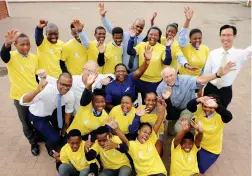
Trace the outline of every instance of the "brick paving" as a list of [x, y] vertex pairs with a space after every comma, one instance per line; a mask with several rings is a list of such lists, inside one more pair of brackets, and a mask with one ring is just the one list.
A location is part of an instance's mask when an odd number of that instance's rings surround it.
[[[220, 26], [225, 23], [235, 24], [238, 29], [238, 36], [235, 44], [237, 48], [243, 48], [250, 45], [250, 41], [251, 35], [249, 26], [251, 26], [250, 9], [238, 4], [216, 4], [162, 3], [117, 3], [113, 2], [105, 4], [108, 10], [108, 16], [114, 25], [121, 26], [127, 29], [128, 25], [133, 22], [136, 16], [142, 16], [149, 20], [154, 10], [158, 12], [157, 23], [164, 31], [167, 23], [177, 22], [181, 28], [184, 21], [183, 7], [190, 5], [195, 11], [195, 16], [192, 21], [192, 27], [198, 27], [202, 29], [203, 33], [203, 43], [212, 49], [220, 46], [218, 35], [218, 31]], [[232, 121], [225, 126], [224, 133], [223, 151], [215, 164], [206, 173], [207, 176], [247, 176], [251, 175], [251, 115], [250, 111], [251, 103], [251, 96], [250, 92], [251, 88], [251, 66], [250, 61], [247, 61], [238, 76], [233, 86], [233, 100], [229, 108], [232, 112], [234, 117]], [[22, 132], [20, 123], [18, 119], [16, 110], [11, 99], [9, 99], [9, 92], [10, 84], [7, 76], [0, 77], [0, 96], [2, 100], [0, 107], [0, 175], [9, 176], [13, 175], [48, 176], [56, 176], [54, 161], [47, 155], [43, 144], [41, 144], [41, 154], [37, 157], [32, 156], [30, 152], [30, 147]], [[85, 24], [85, 29], [90, 39], [93, 39], [93, 31], [96, 26], [101, 24], [97, 9], [97, 3], [9, 3], [11, 17], [0, 21], [0, 41], [4, 41], [4, 33], [11, 28], [16, 28], [28, 34], [32, 41], [32, 51], [36, 52], [33, 37], [33, 33], [35, 26], [40, 18], [45, 18], [59, 25], [60, 31], [60, 37], [64, 42], [71, 38], [69, 26], [70, 22], [73, 17], [79, 17]], [[171, 139], [166, 136], [163, 160], [167, 168], [169, 168], [170, 143]], [[0, 60], [0, 66], [4, 65]], [[146, 27], [150, 26], [147, 22]], [[111, 37], [108, 35], [108, 41]]]

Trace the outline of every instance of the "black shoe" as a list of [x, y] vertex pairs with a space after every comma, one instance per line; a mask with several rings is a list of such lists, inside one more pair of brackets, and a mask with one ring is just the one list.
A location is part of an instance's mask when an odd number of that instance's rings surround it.
[[38, 156], [40, 153], [40, 149], [38, 144], [36, 143], [37, 144], [32, 144], [31, 147], [31, 152], [34, 156]]

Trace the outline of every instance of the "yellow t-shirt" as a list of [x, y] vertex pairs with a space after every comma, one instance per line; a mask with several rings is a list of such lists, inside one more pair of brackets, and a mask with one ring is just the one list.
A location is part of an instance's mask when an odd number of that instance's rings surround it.
[[123, 112], [121, 106], [122, 105], [118, 105], [116, 106], [110, 111], [109, 116], [110, 117], [114, 117], [117, 122], [119, 123], [119, 127], [124, 134], [128, 134], [129, 132], [128, 128], [132, 123], [135, 116], [136, 109], [133, 106], [130, 112], [125, 116], [124, 117]]
[[62, 48], [64, 44], [65, 43], [59, 40], [58, 40], [56, 44], [53, 44], [48, 41], [45, 35], [44, 38], [44, 39], [41, 45], [37, 47], [38, 61], [39, 65], [39, 69], [45, 69], [48, 75], [58, 79], [59, 75], [63, 72], [62, 71], [60, 67], [60, 63]]
[[[97, 155], [100, 155], [101, 162], [105, 170], [106, 169], [118, 169], [123, 166], [126, 166], [131, 167], [130, 164], [128, 157], [127, 158], [126, 154], [122, 153], [119, 151], [115, 149], [107, 150], [107, 151], [105, 150], [99, 145], [97, 139], [94, 144], [91, 148], [97, 152]], [[121, 144], [122, 143], [118, 136], [112, 136], [111, 140], [115, 143], [117, 144]]]
[[199, 150], [195, 144], [194, 143], [192, 150], [191, 149], [190, 153], [187, 153], [182, 149], [180, 143], [175, 149], [174, 146], [174, 138], [171, 145], [171, 161], [170, 172], [170, 176], [189, 176], [196, 173], [199, 173], [197, 158], [197, 153]]
[[[88, 60], [92, 60], [96, 62], [97, 64], [97, 62], [99, 51], [97, 47], [97, 41], [92, 41], [89, 43], [88, 52]], [[103, 67], [98, 67], [98, 71], [101, 75], [103, 72]], [[103, 47], [106, 47], [105, 43], [104, 45], [103, 43]]]
[[[200, 122], [202, 125], [203, 132], [204, 132], [202, 141], [201, 142], [201, 147], [206, 150], [212, 153], [216, 154], [220, 154], [222, 150], [223, 133], [224, 123], [222, 120], [220, 115], [216, 112], [215, 113], [211, 118], [204, 117], [204, 115], [205, 115], [201, 105], [197, 105], [197, 111], [193, 114], [195, 114], [195, 120], [196, 122]], [[196, 133], [197, 135], [197, 130]]]
[[37, 56], [31, 53], [28, 54], [28, 57], [24, 57], [16, 51], [11, 51], [10, 54], [10, 59], [8, 63], [7, 62], [8, 76], [11, 83], [10, 94], [10, 98], [14, 99], [15, 100], [20, 100], [20, 99], [23, 95], [36, 89], [38, 85], [36, 81], [36, 77], [35, 76], [38, 66], [38, 61]]
[[[161, 74], [160, 74], [163, 68], [163, 62], [165, 58], [166, 54], [165, 50], [166, 48], [162, 44], [158, 43], [157, 43], [153, 46], [150, 47], [154, 50], [152, 50], [152, 58], [151, 58], [149, 66], [140, 79], [147, 82], [153, 82], [153, 83], [161, 81]], [[135, 48], [137, 55], [139, 55], [139, 66], [143, 63], [145, 58], [144, 57], [145, 47], [150, 43], [148, 42], [140, 42]]]
[[105, 63], [103, 69], [103, 74], [110, 74], [115, 72], [115, 66], [120, 63], [122, 63], [122, 58], [123, 50], [122, 46], [119, 47], [114, 45], [112, 41], [106, 45], [106, 49], [104, 55], [105, 59]]
[[87, 49], [80, 43], [75, 39], [72, 39], [65, 43], [62, 50], [61, 60], [64, 61], [69, 72], [73, 75], [80, 75], [82, 74], [82, 70], [84, 65], [87, 61], [88, 57]]
[[195, 70], [197, 71], [192, 71], [187, 69], [183, 67], [180, 67], [179, 69], [179, 73], [182, 74], [190, 75], [194, 76], [198, 76], [201, 74], [203, 67], [204, 67], [208, 57], [209, 53], [209, 49], [208, 47], [204, 45], [200, 45], [199, 51], [192, 47], [192, 46], [189, 42], [184, 48], [181, 48], [181, 49], [189, 64], [189, 65], [198, 67], [199, 69]]
[[78, 129], [81, 133], [82, 136], [88, 134], [94, 130], [95, 130], [101, 126], [104, 126], [108, 117], [108, 116], [105, 110], [103, 110], [101, 116], [98, 117], [94, 116], [92, 109], [92, 101], [89, 105], [85, 106], [80, 106], [79, 110], [77, 112], [75, 117], [74, 117], [73, 121], [67, 130], [67, 132], [68, 132], [73, 129]]
[[167, 175], [167, 172], [165, 167], [157, 151], [155, 146], [157, 139], [157, 137], [154, 131], [153, 131], [150, 137], [145, 143], [141, 144], [140, 142], [136, 141], [130, 141], [129, 144], [129, 153], [133, 160], [137, 175], [138, 176], [145, 176], [149, 175], [162, 173], [166, 175]]
[[[141, 115], [140, 121], [143, 122], [147, 122], [151, 124], [153, 126], [155, 125], [156, 121], [158, 118], [157, 114], [156, 113], [154, 114], [146, 114], [142, 116]], [[159, 131], [159, 134], [164, 134], [164, 124], [165, 123], [161, 124]], [[139, 106], [140, 109], [144, 109], [145, 107], [145, 105], [143, 105]]]
[[73, 152], [69, 144], [68, 143], [64, 146], [62, 148], [60, 152], [60, 158], [61, 162], [65, 164], [69, 164], [73, 165], [76, 170], [81, 171], [85, 169], [89, 168], [89, 164], [95, 162], [95, 160], [93, 160], [89, 162], [86, 159], [84, 149], [85, 141], [82, 141], [80, 146], [78, 150], [79, 151]]
[[[178, 41], [176, 40], [174, 40], [170, 47], [171, 49], [172, 61], [170, 65], [169, 66], [173, 68], [174, 68], [177, 72], [180, 66], [178, 63], [178, 56], [183, 56], [183, 54], [179, 45]], [[166, 45], [166, 39], [165, 37], [161, 37], [161, 45], [162, 43], [165, 47]]]

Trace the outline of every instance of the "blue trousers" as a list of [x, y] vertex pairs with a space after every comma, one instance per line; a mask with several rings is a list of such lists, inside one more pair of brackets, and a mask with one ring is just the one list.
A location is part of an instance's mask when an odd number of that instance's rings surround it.
[[214, 154], [205, 150], [206, 149], [200, 148], [202, 149], [198, 151], [197, 155], [198, 165], [200, 173], [204, 174], [217, 159], [218, 159], [219, 155]]

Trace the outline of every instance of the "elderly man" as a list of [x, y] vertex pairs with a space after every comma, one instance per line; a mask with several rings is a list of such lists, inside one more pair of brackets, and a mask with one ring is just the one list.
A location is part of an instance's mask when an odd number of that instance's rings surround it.
[[[98, 65], [96, 62], [90, 60], [88, 61], [87, 61], [83, 68], [83, 72], [82, 75], [77, 75], [73, 76], [73, 84], [71, 90], [73, 91], [75, 100], [74, 109], [74, 114], [76, 113], [80, 106], [80, 100], [83, 92], [85, 88], [86, 82], [87, 84], [88, 75], [92, 73], [97, 73]], [[95, 82], [92, 89], [97, 88], [99, 89], [108, 84], [115, 79], [114, 75], [112, 74], [99, 74], [95, 81]], [[40, 78], [46, 78], [47, 81], [52, 84], [56, 84], [56, 79], [48, 75], [48, 77], [44, 70], [39, 70], [38, 73], [37, 73]]]
[[199, 88], [197, 84], [204, 84], [215, 79], [219, 77], [221, 77], [234, 70], [233, 67], [235, 67], [235, 63], [231, 62], [229, 62], [224, 66], [226, 67], [220, 67], [216, 73], [197, 77], [198, 76], [181, 75], [177, 75], [175, 70], [174, 69], [170, 67], [166, 67], [161, 73], [163, 80], [159, 85], [157, 89], [157, 92], [158, 96], [164, 98], [167, 104], [167, 115], [166, 119], [171, 120], [169, 123], [168, 130], [168, 134], [170, 135], [174, 135], [173, 130], [174, 126], [182, 111], [186, 109], [187, 103], [191, 100], [195, 98], [195, 89]]

